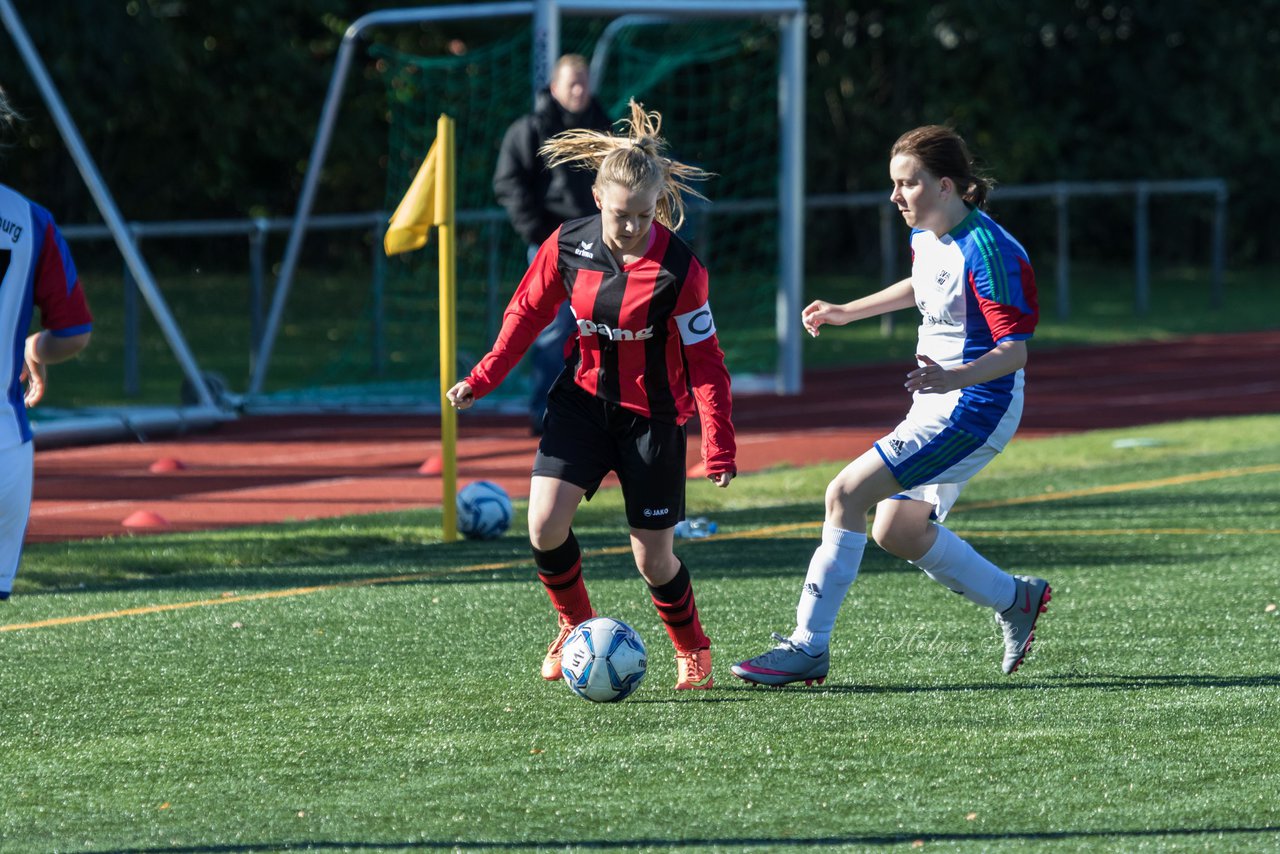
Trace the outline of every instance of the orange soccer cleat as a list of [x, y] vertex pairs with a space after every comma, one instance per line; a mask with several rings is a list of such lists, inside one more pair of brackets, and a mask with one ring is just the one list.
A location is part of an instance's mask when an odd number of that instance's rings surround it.
[[688, 652], [676, 652], [676, 659], [678, 677], [675, 686], [675, 690], [704, 690], [713, 687], [711, 652], [709, 648], [705, 648]]
[[[541, 675], [544, 680], [552, 681], [560, 680], [563, 676], [561, 662], [563, 646], [575, 627], [586, 620], [573, 622], [564, 615], [560, 615], [558, 621], [559, 630], [557, 636], [548, 647], [541, 668]], [[593, 610], [588, 619], [596, 616]]]

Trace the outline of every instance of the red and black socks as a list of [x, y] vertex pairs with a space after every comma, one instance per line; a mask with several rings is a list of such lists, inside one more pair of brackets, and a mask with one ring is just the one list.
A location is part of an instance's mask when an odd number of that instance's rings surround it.
[[587, 591], [581, 575], [581, 550], [574, 534], [571, 530], [564, 543], [547, 551], [532, 548], [539, 579], [546, 590], [554, 608], [561, 616], [562, 620], [574, 626], [590, 618], [592, 611]]

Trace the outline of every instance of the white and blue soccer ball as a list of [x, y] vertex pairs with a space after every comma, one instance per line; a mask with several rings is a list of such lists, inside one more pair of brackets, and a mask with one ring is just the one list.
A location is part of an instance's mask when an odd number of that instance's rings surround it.
[[639, 686], [646, 672], [647, 658], [645, 646], [637, 632], [623, 622], [608, 617], [597, 617], [585, 621], [574, 629], [563, 645], [561, 662], [564, 680], [576, 695], [594, 702], [615, 702], [625, 699]]
[[513, 518], [513, 505], [508, 495], [502, 487], [490, 481], [474, 481], [463, 487], [456, 495], [457, 529], [467, 537], [474, 539], [495, 539], [507, 531]]

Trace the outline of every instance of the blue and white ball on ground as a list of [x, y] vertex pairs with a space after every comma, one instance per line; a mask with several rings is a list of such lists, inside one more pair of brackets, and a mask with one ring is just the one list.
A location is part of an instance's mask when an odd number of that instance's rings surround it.
[[495, 539], [507, 531], [513, 518], [513, 505], [508, 495], [502, 487], [490, 481], [474, 481], [463, 487], [456, 495], [457, 529], [467, 537], [474, 539]]
[[637, 632], [623, 622], [608, 617], [596, 617], [586, 621], [575, 628], [564, 643], [561, 662], [564, 679], [574, 693], [583, 698], [595, 702], [615, 702], [625, 699], [639, 686], [646, 672], [647, 658], [645, 646]]

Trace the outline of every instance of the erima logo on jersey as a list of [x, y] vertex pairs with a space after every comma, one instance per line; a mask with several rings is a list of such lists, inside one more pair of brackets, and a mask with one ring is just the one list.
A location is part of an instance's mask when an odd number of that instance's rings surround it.
[[574, 250], [574, 254], [584, 257], [591, 258], [595, 257], [591, 251], [595, 241], [589, 243], [585, 241], [580, 241], [578, 246]]
[[623, 329], [614, 329], [605, 324], [595, 322], [588, 319], [577, 319], [577, 325], [580, 335], [585, 337], [593, 335], [599, 335], [614, 341], [629, 341], [634, 340], [641, 341], [651, 339], [654, 333], [654, 327], [650, 326], [638, 331]]
[[694, 311], [674, 316], [683, 342], [686, 346], [695, 344], [715, 335], [716, 329], [708, 301]]

